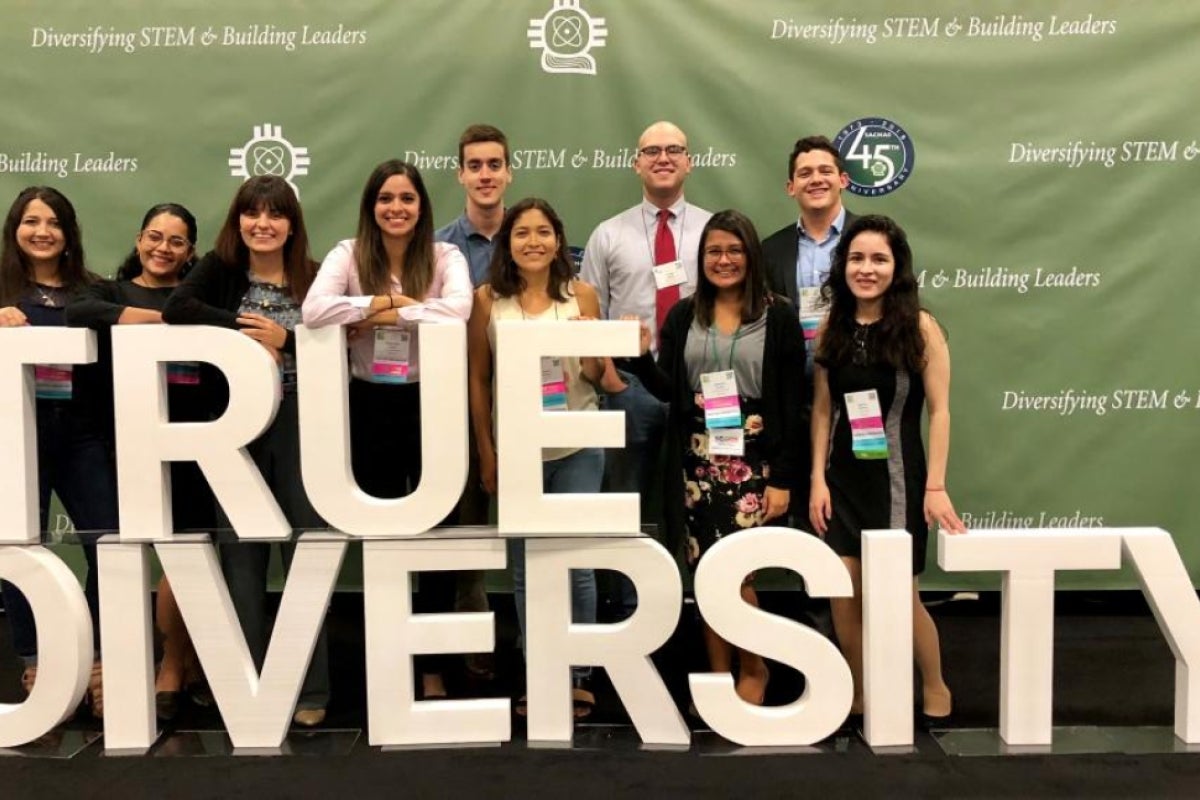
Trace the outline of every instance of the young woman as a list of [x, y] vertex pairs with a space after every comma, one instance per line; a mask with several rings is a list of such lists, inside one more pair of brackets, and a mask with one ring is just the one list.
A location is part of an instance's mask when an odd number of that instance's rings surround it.
[[[134, 247], [117, 271], [116, 279], [94, 282], [72, 300], [66, 311], [67, 325], [94, 328], [100, 335], [100, 361], [110, 372], [112, 343], [108, 333], [113, 325], [162, 324], [162, 311], [170, 295], [194, 262], [197, 224], [189, 209], [171, 202], [151, 207], [145, 214]], [[158, 585], [155, 620], [163, 636], [163, 655], [156, 681], [156, 702], [159, 719], [174, 719], [185, 680], [194, 700], [203, 704], [211, 703], [192, 645], [165, 576]], [[171, 465], [172, 504], [175, 530], [210, 529], [215, 523], [214, 498], [196, 463], [180, 462]], [[199, 421], [209, 418], [202, 391], [199, 364], [168, 364], [169, 409], [172, 422]]]
[[[943, 680], [937, 629], [920, 600], [916, 576], [924, 569], [929, 524], [937, 523], [952, 533], [966, 532], [945, 490], [950, 426], [949, 401], [950, 365], [947, 343], [936, 320], [920, 308], [912, 255], [905, 232], [890, 218], [874, 215], [857, 218], [846, 230], [835, 249], [831, 271], [821, 293], [830, 306], [817, 343], [812, 431], [812, 467], [809, 513], [814, 529], [842, 558], [853, 578], [854, 597], [832, 599], [833, 624], [854, 678], [853, 714], [862, 714], [861, 530], [903, 528], [913, 536], [913, 606], [915, 657], [922, 679], [924, 716], [935, 721], [952, 713], [951, 692]], [[929, 416], [928, 464], [921, 438], [921, 413], [923, 405]]]
[[[325, 527], [303, 491], [300, 469], [294, 326], [301, 322], [301, 305], [312, 282], [316, 266], [309, 256], [308, 238], [300, 205], [288, 182], [272, 175], [246, 180], [235, 195], [213, 249], [197, 265], [171, 295], [162, 313], [168, 324], [209, 324], [237, 330], [265, 347], [280, 366], [282, 397], [274, 422], [248, 449], [293, 529]], [[261, 670], [268, 639], [267, 608], [267, 578], [270, 555], [270, 544], [229, 542], [219, 548], [222, 568], [256, 667]], [[329, 696], [328, 654], [325, 633], [321, 631], [293, 720], [299, 724], [311, 727], [323, 721]], [[200, 380], [210, 385], [225, 386], [218, 373], [205, 371]], [[284, 566], [289, 569], [295, 544], [282, 546]], [[226, 401], [217, 392], [210, 412], [216, 414]], [[221, 525], [229, 525], [220, 512]]]
[[[35, 372], [40, 527], [46, 529], [52, 491], [57, 494], [76, 529], [88, 566], [85, 594], [93, 617], [97, 654], [88, 688], [88, 697], [94, 716], [101, 717], [103, 709], [102, 678], [98, 636], [98, 581], [95, 540], [101, 532], [113, 532], [118, 526], [115, 472], [106, 433], [111, 422], [105, 414], [107, 390], [102, 368], [95, 365], [36, 365]], [[69, 200], [54, 188], [35, 185], [18, 194], [5, 218], [0, 264], [0, 326], [60, 326], [64, 324], [67, 301], [98, 279], [87, 270], [75, 210]], [[37, 673], [37, 643], [33, 616], [24, 596], [8, 583], [3, 584], [3, 597], [16, 651], [25, 664], [21, 683], [27, 692], [32, 689]]]
[[[643, 329], [643, 356], [628, 365], [660, 400], [669, 401], [668, 452], [673, 463], [667, 479], [675, 485], [663, 496], [680, 498], [680, 502], [668, 504], [668, 523], [685, 527], [687, 563], [694, 568], [708, 548], [721, 538], [786, 515], [796, 480], [803, 434], [801, 418], [804, 347], [800, 324], [787, 300], [772, 297], [766, 287], [764, 262], [759, 239], [750, 219], [734, 209], [713, 214], [701, 233], [698, 261], [700, 265], [696, 295], [679, 302], [668, 314], [660, 333], [657, 366], [648, 355], [649, 332]], [[746, 702], [762, 705], [769, 676], [762, 657], [738, 648], [736, 693]], [[731, 673], [736, 649], [705, 625], [704, 638], [711, 669]], [[751, 574], [742, 584], [742, 598], [756, 607], [758, 602]]]
[[[326, 256], [303, 306], [304, 323], [309, 326], [350, 325], [351, 386], [350, 390], [352, 470], [361, 489], [374, 496], [391, 499], [409, 494], [421, 480], [421, 428], [418, 343], [420, 323], [468, 320], [472, 302], [472, 284], [466, 259], [454, 245], [433, 242], [433, 209], [419, 170], [404, 161], [392, 160], [379, 164], [368, 178], [362, 194], [356, 239], [343, 240]], [[419, 613], [452, 611], [455, 597], [455, 573], [432, 572], [422, 574], [414, 608]], [[443, 674], [452, 660], [444, 655], [419, 658], [423, 698], [447, 697]]]
[[[488, 283], [477, 289], [469, 327], [469, 380], [471, 415], [479, 452], [481, 479], [487, 493], [497, 492], [497, 458], [493, 428], [493, 355], [495, 343], [495, 322], [502, 320], [556, 321], [599, 318], [599, 302], [594, 287], [572, 277], [574, 273], [561, 220], [546, 200], [527, 198], [510, 207], [496, 236]], [[549, 408], [570, 411], [597, 409], [598, 404], [595, 386], [605, 368], [601, 359], [572, 357], [543, 359], [543, 393]], [[600, 491], [604, 456], [601, 448], [548, 448], [543, 451], [543, 490], [548, 493], [585, 493]], [[571, 570], [572, 616], [575, 623], [595, 623], [597, 594], [594, 570]], [[514, 594], [523, 641], [525, 629], [525, 574], [524, 541], [509, 539], [509, 556], [513, 571]], [[590, 668], [573, 668], [573, 693], [576, 719], [588, 716], [596, 700], [590, 688]], [[523, 699], [517, 704], [517, 713], [523, 714]]]

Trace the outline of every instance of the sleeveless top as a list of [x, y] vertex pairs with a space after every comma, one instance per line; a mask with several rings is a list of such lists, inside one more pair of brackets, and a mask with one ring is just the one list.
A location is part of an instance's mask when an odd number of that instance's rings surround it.
[[[580, 314], [577, 298], [569, 293], [565, 302], [552, 302], [546, 310], [537, 314], [526, 313], [521, 307], [516, 296], [493, 299], [488, 328], [488, 337], [494, 355], [495, 352], [495, 322], [502, 320], [551, 321], [558, 320], [565, 322]], [[579, 356], [564, 356], [562, 360], [567, 390], [567, 406], [569, 411], [595, 410], [599, 407], [595, 388], [583, 377]], [[559, 460], [578, 452], [581, 448], [544, 448], [543, 461]]]

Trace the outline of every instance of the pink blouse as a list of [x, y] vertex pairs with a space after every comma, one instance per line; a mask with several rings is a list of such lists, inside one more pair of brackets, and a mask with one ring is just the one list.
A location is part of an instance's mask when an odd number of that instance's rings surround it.
[[[454, 244], [434, 243], [435, 263], [433, 279], [424, 302], [397, 309], [399, 321], [395, 327], [410, 330], [412, 334], [408, 382], [419, 381], [419, 324], [468, 320], [472, 308], [473, 288], [466, 259]], [[343, 325], [361, 321], [369, 315], [360, 281], [354, 254], [354, 239], [340, 241], [325, 258], [302, 306], [303, 323], [313, 328], [331, 325]], [[350, 344], [351, 373], [356, 378], [372, 381], [373, 336], [360, 336]], [[404, 294], [403, 286], [393, 276], [390, 291], [395, 294]]]

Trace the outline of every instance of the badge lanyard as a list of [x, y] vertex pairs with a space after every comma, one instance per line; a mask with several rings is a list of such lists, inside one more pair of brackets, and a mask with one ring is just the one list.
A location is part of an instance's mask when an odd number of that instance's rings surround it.
[[[540, 360], [540, 367], [542, 395], [542, 407], [544, 411], [568, 411], [567, 382], [566, 373], [562, 358], [555, 356], [542, 356]], [[559, 320], [558, 309], [558, 304], [551, 299], [555, 320]], [[528, 319], [518, 296], [517, 304], [522, 316], [522, 320]]]
[[865, 460], [886, 459], [888, 455], [888, 449], [881, 409], [877, 393], [874, 389], [858, 392], [846, 393], [845, 398], [847, 413], [851, 428], [853, 453], [856, 458]]
[[376, 328], [374, 336], [374, 351], [372, 367], [372, 380], [377, 383], [394, 384], [404, 384], [408, 382], [410, 359], [411, 332], [393, 328]]
[[36, 364], [34, 368], [35, 382], [35, 395], [36, 399], [59, 400], [68, 400], [72, 399], [73, 377], [73, 365]]
[[[386, 384], [407, 384], [409, 379], [412, 332], [405, 329], [386, 327], [377, 327], [374, 331], [374, 339], [372, 369], [372, 382]], [[393, 280], [397, 287], [389, 286], [388, 291], [398, 287], [398, 281]]]
[[687, 205], [685, 204], [679, 215], [679, 245], [675, 248], [677, 256], [675, 260], [662, 264], [655, 264], [655, 253], [644, 211], [642, 215], [644, 236], [646, 242], [656, 288], [659, 291], [687, 283], [687, 276], [682, 260], [678, 256], [682, 244]]
[[701, 380], [706, 426], [708, 430], [708, 447], [710, 455], [744, 456], [744, 431], [736, 375], [733, 365], [736, 346], [742, 330], [740, 325], [733, 335], [729, 355], [728, 369], [720, 371], [720, 360], [715, 337], [711, 337], [712, 330], [706, 331], [706, 343], [711, 340], [713, 359], [718, 370], [702, 373]]

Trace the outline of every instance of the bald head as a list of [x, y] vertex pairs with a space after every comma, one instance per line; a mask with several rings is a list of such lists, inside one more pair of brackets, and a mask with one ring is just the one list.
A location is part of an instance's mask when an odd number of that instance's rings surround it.
[[647, 127], [638, 140], [638, 153], [634, 165], [635, 171], [641, 178], [646, 199], [660, 208], [670, 207], [682, 194], [683, 184], [691, 168], [690, 157], [687, 152], [687, 138], [681, 128], [671, 122], [659, 121]]

